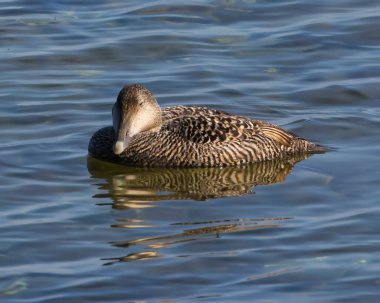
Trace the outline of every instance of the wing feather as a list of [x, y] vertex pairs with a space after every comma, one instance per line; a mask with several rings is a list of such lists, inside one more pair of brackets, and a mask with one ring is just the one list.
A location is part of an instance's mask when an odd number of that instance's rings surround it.
[[290, 133], [274, 125], [270, 124], [266, 124], [262, 126], [261, 125], [260, 129], [263, 134], [268, 137], [284, 146], [291, 146], [292, 143], [294, 139], [294, 136]]
[[163, 110], [164, 128], [175, 133], [181, 137], [194, 142], [199, 143], [230, 142], [249, 138], [260, 132], [254, 120], [246, 119], [248, 118], [228, 114], [222, 111], [214, 110], [202, 107], [194, 107], [176, 106], [178, 107], [168, 108]]
[[185, 139], [198, 143], [204, 143], [231, 142], [249, 139], [255, 140], [264, 137], [277, 143], [289, 147], [292, 143], [296, 136], [293, 134], [284, 130], [277, 126], [263, 121], [251, 119], [244, 117], [235, 115], [231, 115], [222, 111], [209, 109], [204, 107], [177, 106], [164, 109], [162, 111], [164, 123], [164, 127], [169, 131], [174, 132], [179, 136]]

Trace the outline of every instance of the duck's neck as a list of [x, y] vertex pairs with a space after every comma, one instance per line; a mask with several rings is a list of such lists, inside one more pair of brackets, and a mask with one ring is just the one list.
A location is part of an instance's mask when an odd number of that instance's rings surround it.
[[147, 130], [153, 132], [157, 132], [161, 129], [162, 125], [162, 117], [161, 110], [159, 107], [159, 111], [158, 109], [155, 114], [154, 119], [152, 119], [152, 123], [149, 129]]

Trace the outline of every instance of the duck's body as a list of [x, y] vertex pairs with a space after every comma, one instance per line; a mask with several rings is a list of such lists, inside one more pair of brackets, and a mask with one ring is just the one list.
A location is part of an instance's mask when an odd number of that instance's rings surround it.
[[156, 101], [150, 92], [140, 85], [131, 85], [123, 88], [113, 109], [114, 126], [101, 129], [94, 134], [89, 144], [89, 155], [99, 159], [129, 165], [145, 167], [201, 167], [234, 166], [275, 159], [285, 158], [295, 154], [325, 152], [324, 148], [308, 141], [267, 122], [256, 120], [202, 107], [179, 106], [160, 109]]

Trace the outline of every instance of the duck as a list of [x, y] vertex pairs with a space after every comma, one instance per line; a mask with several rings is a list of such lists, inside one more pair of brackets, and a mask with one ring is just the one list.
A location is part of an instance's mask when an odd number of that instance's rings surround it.
[[321, 153], [327, 152], [325, 147], [307, 140], [291, 132], [271, 123], [242, 116], [230, 114], [224, 111], [204, 107], [179, 105], [171, 107], [161, 108], [153, 94], [141, 84], [130, 84], [123, 87], [119, 93], [112, 109], [112, 115], [113, 125], [101, 128], [92, 135], [88, 147], [89, 156], [101, 160], [130, 166], [145, 167], [166, 167], [185, 168], [242, 166], [252, 163], [267, 161], [277, 159], [285, 159], [295, 155]]

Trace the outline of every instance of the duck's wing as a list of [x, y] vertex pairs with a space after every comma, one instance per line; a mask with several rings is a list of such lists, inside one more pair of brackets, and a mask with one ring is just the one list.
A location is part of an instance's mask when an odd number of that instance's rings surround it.
[[219, 114], [225, 114], [224, 112], [215, 110], [209, 109], [205, 107], [189, 106], [184, 106], [180, 105], [180, 106], [169, 107], [165, 108], [162, 109], [162, 117], [164, 122], [168, 122], [174, 119], [188, 116], [203, 115], [207, 115], [207, 116]]
[[287, 131], [283, 129], [276, 125], [271, 124], [267, 122], [262, 121], [258, 121], [259, 127], [262, 134], [268, 138], [269, 138], [278, 143], [285, 146], [291, 146], [293, 141], [296, 139], [303, 139], [292, 133]]
[[282, 145], [290, 146], [295, 137], [295, 135], [282, 129], [275, 125], [263, 121], [251, 119], [235, 115], [231, 115], [225, 112], [201, 107], [192, 107], [178, 106], [163, 110], [164, 130], [173, 132], [184, 139], [192, 141], [196, 143], [206, 143], [229, 142], [245, 140], [252, 140], [263, 141], [272, 140]]

